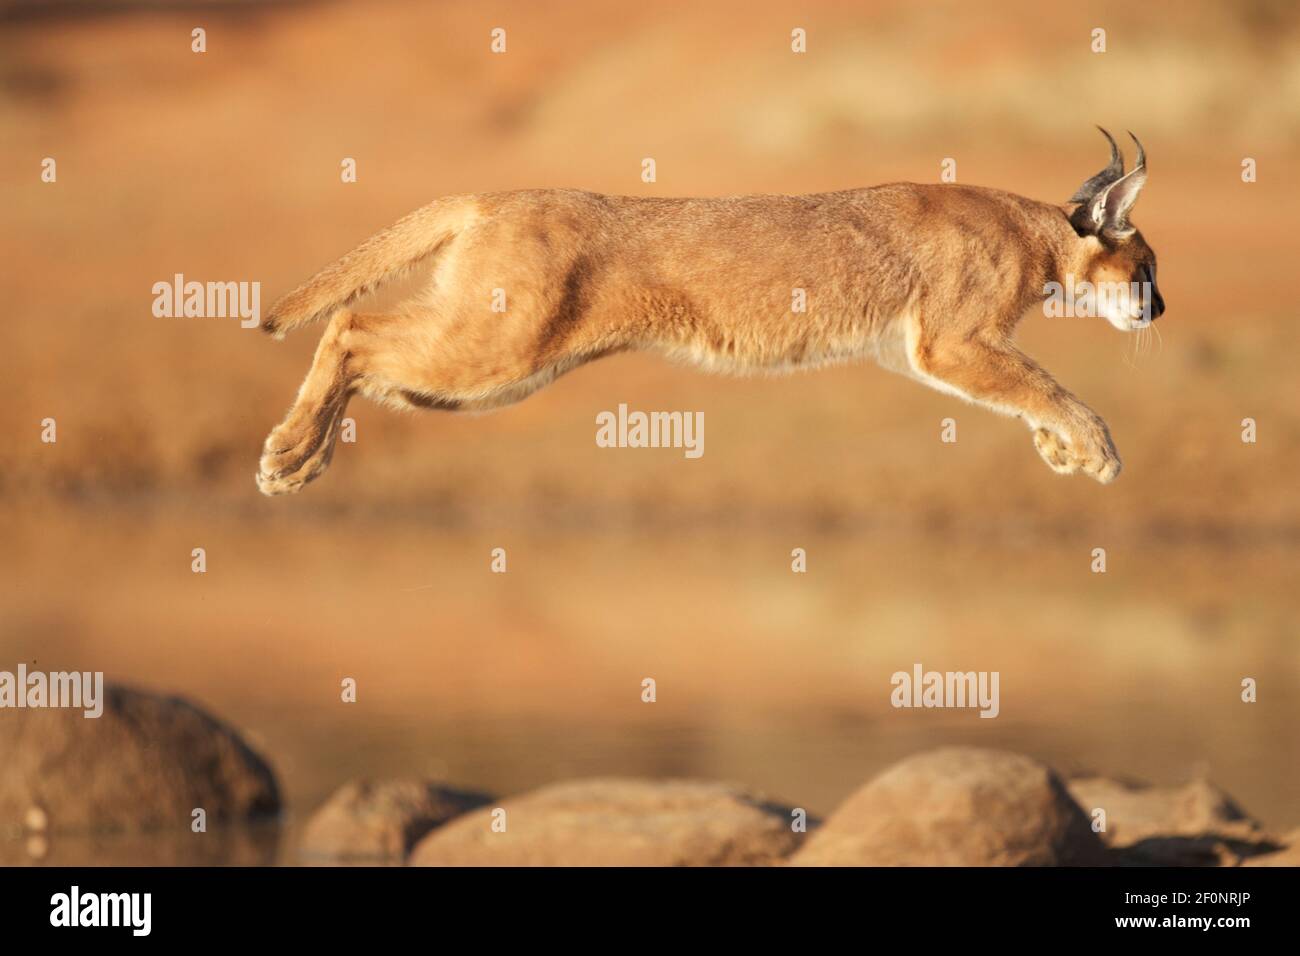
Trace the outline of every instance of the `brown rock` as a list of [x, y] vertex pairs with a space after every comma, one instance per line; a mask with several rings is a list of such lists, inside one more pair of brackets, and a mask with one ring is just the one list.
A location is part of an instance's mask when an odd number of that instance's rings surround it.
[[1284, 849], [1255, 856], [1245, 860], [1241, 865], [1248, 866], [1261, 866], [1274, 867], [1278, 866], [1293, 867], [1300, 866], [1300, 827], [1283, 836], [1279, 841]]
[[[629, 779], [588, 779], [552, 785], [468, 814], [436, 830], [417, 845], [411, 857], [411, 865], [592, 865], [596, 866], [757, 865], [777, 863], [796, 848], [803, 835], [793, 831], [791, 808], [773, 805], [737, 787], [717, 783], [683, 780], [658, 782]], [[505, 809], [505, 832], [493, 832], [494, 809]]]
[[306, 856], [343, 860], [403, 860], [417, 841], [430, 831], [459, 815], [491, 801], [489, 795], [448, 788], [432, 782], [413, 780], [363, 781], [351, 781], [334, 793], [311, 818], [305, 828], [299, 850]]
[[1104, 848], [1052, 769], [1027, 757], [1002, 751], [967, 748], [945, 748], [911, 756], [887, 770], [850, 797], [809, 840], [807, 846], [791, 860], [792, 865], [963, 866], [1091, 865], [1104, 862]]
[[1106, 810], [1106, 831], [1100, 835], [1118, 854], [1118, 862], [1125, 865], [1235, 865], [1245, 858], [1274, 848], [1278, 845], [1221, 790], [1202, 780], [1177, 787], [1157, 787], [1096, 776], [1071, 779], [1066, 787], [1091, 820], [1096, 809]]
[[205, 809], [208, 826], [263, 817], [277, 813], [281, 805], [272, 769], [229, 728], [186, 701], [118, 687], [106, 687], [101, 717], [87, 719], [81, 710], [57, 709], [0, 710], [0, 829], [13, 835], [145, 830], [164, 827], [190, 828], [194, 808]]

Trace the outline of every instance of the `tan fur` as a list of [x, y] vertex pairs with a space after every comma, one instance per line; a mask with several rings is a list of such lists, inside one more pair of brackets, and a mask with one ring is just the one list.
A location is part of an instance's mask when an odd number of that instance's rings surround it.
[[[267, 495], [296, 491], [327, 467], [347, 401], [354, 392], [396, 408], [488, 409], [517, 402], [570, 369], [615, 351], [647, 350], [723, 372], [775, 372], [869, 358], [937, 388], [1026, 421], [1043, 460], [1060, 473], [1082, 471], [1105, 483], [1116, 477], [1121, 465], [1104, 422], [1011, 343], [1012, 332], [1025, 310], [1043, 300], [1045, 283], [1111, 270], [1130, 277], [1140, 256], [1119, 245], [1075, 232], [1067, 209], [995, 190], [959, 185], [894, 184], [828, 194], [690, 199], [627, 198], [558, 189], [443, 198], [368, 241], [276, 304], [263, 324], [274, 335], [317, 318], [330, 318], [312, 367], [287, 418], [268, 437], [257, 483]], [[429, 271], [421, 292], [389, 314], [352, 313], [345, 306], [386, 279], [417, 265]], [[796, 287], [807, 290], [807, 313], [791, 311]], [[507, 311], [492, 312], [493, 289], [505, 290]]]

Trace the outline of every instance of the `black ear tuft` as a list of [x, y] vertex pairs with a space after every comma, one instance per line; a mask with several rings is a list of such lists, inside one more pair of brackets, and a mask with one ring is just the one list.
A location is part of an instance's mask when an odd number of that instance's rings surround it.
[[1110, 145], [1111, 151], [1111, 161], [1106, 167], [1083, 183], [1068, 202], [1087, 204], [1103, 189], [1116, 181], [1124, 175], [1123, 161], [1122, 156], [1114, 139], [1106, 130], [1098, 126], [1099, 131], [1105, 136]]

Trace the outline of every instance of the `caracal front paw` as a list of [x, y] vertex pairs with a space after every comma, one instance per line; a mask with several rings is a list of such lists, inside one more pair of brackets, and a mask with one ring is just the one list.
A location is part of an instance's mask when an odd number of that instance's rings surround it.
[[1122, 463], [1104, 422], [1098, 418], [1087, 421], [1071, 431], [1069, 438], [1049, 428], [1037, 428], [1034, 432], [1035, 447], [1042, 458], [1056, 473], [1069, 474], [1081, 472], [1104, 484], [1108, 484], [1118, 476], [1122, 468]]

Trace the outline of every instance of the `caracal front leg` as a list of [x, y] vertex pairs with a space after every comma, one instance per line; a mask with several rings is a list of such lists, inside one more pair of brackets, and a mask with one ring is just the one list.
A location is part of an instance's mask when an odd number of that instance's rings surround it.
[[959, 337], [927, 339], [919, 335], [909, 342], [909, 360], [915, 373], [933, 387], [951, 392], [1005, 414], [1023, 419], [1033, 432], [1035, 446], [1043, 460], [1055, 471], [1066, 475], [1080, 471], [1104, 484], [1113, 481], [1123, 467], [1105, 422], [1033, 361], [1005, 340]]

